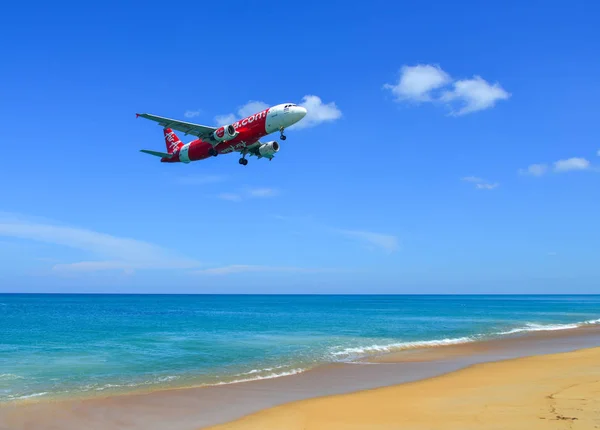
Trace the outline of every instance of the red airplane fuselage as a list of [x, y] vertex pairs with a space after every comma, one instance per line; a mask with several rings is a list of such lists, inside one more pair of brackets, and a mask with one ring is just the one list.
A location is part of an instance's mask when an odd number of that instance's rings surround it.
[[[261, 138], [276, 131], [280, 131], [296, 123], [306, 115], [306, 109], [293, 104], [282, 104], [271, 107], [242, 119], [231, 124], [237, 134], [231, 139], [213, 144], [199, 138], [184, 145], [170, 128], [163, 129], [168, 151], [171, 156], [161, 158], [161, 162], [172, 163], [180, 162], [185, 163], [201, 160], [220, 154], [239, 152], [252, 154], [272, 158], [273, 144], [276, 152], [280, 146], [275, 142], [270, 143], [271, 147], [266, 150], [266, 145], [259, 142]], [[226, 125], [216, 130], [215, 134], [220, 137], [224, 137]]]
[[[187, 154], [190, 161], [196, 161], [208, 158], [212, 156], [210, 150], [213, 148], [220, 154], [231, 152], [244, 148], [244, 146], [250, 146], [263, 137], [267, 135], [266, 128], [267, 110], [255, 115], [250, 117], [258, 118], [249, 123], [247, 118], [232, 125], [239, 134], [232, 140], [221, 142], [213, 147], [210, 142], [205, 142], [200, 139], [194, 140], [188, 143], [189, 147]], [[179, 157], [181, 150], [178, 150], [173, 157], [169, 159], [163, 158], [161, 162], [181, 162]]]

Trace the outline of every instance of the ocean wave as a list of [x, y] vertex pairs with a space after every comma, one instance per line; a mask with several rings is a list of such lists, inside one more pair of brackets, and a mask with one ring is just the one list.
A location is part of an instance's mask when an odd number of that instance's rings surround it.
[[554, 324], [525, 323], [525, 326], [516, 328], [506, 331], [500, 332], [499, 335], [506, 335], [520, 333], [525, 332], [548, 331], [553, 331], [573, 329], [588, 325], [593, 325], [600, 324], [600, 319], [596, 319], [576, 323]]
[[529, 322], [523, 326], [500, 332], [480, 334], [471, 336], [433, 340], [411, 341], [382, 344], [375, 344], [363, 346], [349, 347], [336, 351], [329, 352], [336, 361], [340, 361], [350, 362], [362, 358], [370, 356], [411, 349], [424, 348], [461, 344], [479, 341], [484, 339], [525, 332], [549, 331], [573, 329], [584, 326], [591, 325], [600, 325], [600, 319], [595, 319], [576, 323], [554, 324], [544, 324]]
[[10, 400], [23, 400], [31, 398], [40, 397], [49, 394], [48, 392], [39, 392], [41, 393], [36, 393], [24, 395], [11, 395], [6, 397]]
[[270, 367], [259, 369], [253, 369], [247, 372], [240, 373], [235, 375], [235, 376], [239, 376], [250, 375], [263, 372], [270, 372], [274, 370], [281, 369], [286, 367], [285, 365], [282, 365], [278, 366]]
[[519, 333], [524, 332], [547, 331], [555, 331], [559, 330], [574, 329], [580, 326], [577, 324], [545, 324], [547, 325], [532, 323], [528, 323], [523, 327], [516, 328], [498, 333], [501, 335], [505, 335]]
[[308, 370], [304, 368], [295, 368], [287, 371], [276, 373], [277, 372], [264, 375], [258, 375], [254, 377], [238, 379], [233, 380], [229, 381], [224, 381], [212, 384], [207, 384], [213, 386], [226, 385], [245, 382], [255, 381], [260, 380], [277, 378], [286, 376], [290, 376], [298, 374]]
[[338, 359], [343, 358], [351, 360], [371, 355], [380, 354], [411, 349], [431, 347], [461, 344], [477, 341], [477, 337], [460, 337], [458, 338], [448, 338], [435, 340], [413, 341], [384, 344], [379, 345], [375, 344], [367, 346], [346, 348], [340, 351], [334, 351], [330, 354]]
[[0, 381], [13, 380], [19, 379], [23, 379], [23, 377], [18, 375], [7, 373], [3, 374], [0, 374]]
[[134, 382], [125, 384], [113, 384], [109, 383], [101, 385], [96, 384], [92, 384], [84, 386], [81, 391], [85, 392], [90, 391], [103, 391], [108, 389], [129, 388], [133, 388], [159, 384], [173, 381], [178, 379], [182, 376], [176, 375], [169, 375], [155, 378], [155, 379], [138, 382]]
[[[305, 371], [308, 369], [297, 368], [282, 372], [276, 373], [276, 372], [260, 375], [256, 373], [266, 372], [286, 366], [276, 366], [276, 367], [261, 369], [254, 369], [248, 372], [235, 375], [233, 377], [257, 374], [256, 376], [222, 381], [211, 383], [204, 383], [197, 385], [191, 385], [198, 387], [203, 387], [234, 384], [235, 383], [247, 382], [265, 379], [269, 379], [297, 374]], [[95, 384], [86, 385], [79, 390], [82, 392], [87, 392], [111, 390], [115, 390], [131, 389], [140, 388], [146, 386], [156, 386], [182, 378], [176, 374], [170, 376], [165, 376], [154, 379], [141, 382], [117, 384], [113, 383], [109, 383], [101, 385]], [[16, 400], [16, 398], [10, 400]]]

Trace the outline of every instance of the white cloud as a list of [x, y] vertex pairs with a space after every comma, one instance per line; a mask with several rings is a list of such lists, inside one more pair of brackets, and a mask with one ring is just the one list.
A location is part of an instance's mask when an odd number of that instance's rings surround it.
[[[508, 99], [511, 95], [502, 88], [499, 83], [490, 84], [479, 76], [476, 76], [472, 79], [460, 80], [453, 83], [453, 90], [447, 91], [442, 95], [441, 100], [450, 104], [453, 114], [458, 116], [494, 107], [497, 101]], [[453, 104], [456, 100], [460, 108], [456, 111]]]
[[477, 189], [482, 189], [491, 190], [496, 188], [500, 185], [497, 183], [477, 183], [476, 186]]
[[54, 272], [75, 273], [84, 273], [102, 271], [120, 270], [127, 274], [131, 274], [135, 269], [146, 268], [150, 268], [147, 266], [132, 265], [131, 262], [121, 261], [84, 261], [82, 262], [61, 264], [55, 264], [52, 269]]
[[227, 114], [225, 115], [219, 115], [215, 117], [215, 121], [218, 126], [222, 126], [227, 125], [234, 123], [237, 119], [237, 117], [233, 114]]
[[275, 272], [298, 273], [318, 273], [330, 271], [332, 269], [303, 268], [299, 267], [271, 266], [249, 265], [230, 265], [228, 266], [212, 268], [197, 271], [194, 273], [210, 275], [225, 275], [241, 273], [248, 273], [252, 272], [256, 273]]
[[267, 198], [277, 196], [280, 192], [276, 189], [264, 187], [262, 188], [247, 188], [239, 192], [235, 193], [222, 193], [218, 195], [219, 199], [238, 202], [246, 199], [253, 198]]
[[396, 236], [365, 231], [347, 230], [336, 230], [338, 233], [350, 238], [356, 239], [365, 242], [370, 245], [380, 248], [390, 253], [395, 252], [398, 248], [398, 240]]
[[312, 215], [299, 216], [299, 215], [288, 216], [279, 214], [273, 214], [272, 217], [281, 221], [295, 225], [299, 224], [319, 232], [319, 236], [322, 236], [322, 233], [327, 233], [339, 235], [347, 238], [356, 240], [365, 244], [372, 248], [378, 248], [391, 253], [395, 251], [399, 248], [398, 238], [394, 235], [378, 233], [361, 230], [352, 230], [342, 229], [322, 224], [316, 221]]
[[261, 101], [250, 101], [238, 109], [238, 114], [240, 118], [244, 118], [267, 109], [269, 105]]
[[198, 116], [201, 114], [201, 110], [187, 110], [184, 114], [185, 117], [188, 118], [193, 118]]
[[[397, 101], [429, 102], [445, 104], [451, 111], [452, 115], [458, 116], [491, 108], [499, 101], [508, 99], [511, 95], [501, 87], [499, 83], [491, 84], [476, 74], [472, 79], [455, 80], [438, 66], [434, 65], [419, 64], [415, 66], [402, 66], [398, 83], [394, 85], [385, 83], [384, 88], [391, 90]], [[452, 87], [444, 90], [448, 85]]]
[[404, 100], [408, 100], [420, 102], [432, 100], [431, 92], [451, 82], [451, 77], [437, 65], [430, 65], [421, 64], [414, 66], [402, 66], [398, 83], [394, 85], [390, 84], [385, 84], [383, 88], [390, 89], [398, 101]]
[[547, 171], [549, 167], [545, 164], [532, 164], [525, 169], [521, 169], [520, 168], [519, 173], [523, 175], [540, 176], [544, 175]]
[[499, 183], [489, 183], [487, 182], [483, 179], [479, 177], [473, 176], [469, 176], [461, 178], [462, 181], [470, 182], [475, 184], [476, 189], [491, 190], [497, 188], [499, 185]]
[[352, 230], [342, 229], [322, 224], [316, 220], [312, 215], [306, 215], [302, 216], [296, 215], [291, 216], [278, 214], [272, 214], [272, 218], [294, 225], [302, 225], [310, 230], [317, 232], [319, 237], [323, 237], [323, 233], [335, 234], [346, 238], [355, 240], [371, 249], [381, 249], [391, 254], [399, 248], [398, 238], [394, 235], [390, 234], [376, 233], [364, 230]]
[[590, 162], [584, 158], [573, 157], [568, 159], [559, 160], [554, 163], [554, 172], [563, 172], [575, 170], [587, 170], [590, 166]]
[[320, 97], [313, 95], [305, 95], [299, 105], [307, 109], [307, 115], [299, 122], [290, 127], [298, 129], [313, 127], [325, 122], [331, 122], [341, 118], [342, 114], [334, 102], [326, 103], [328, 104], [323, 103]]
[[[553, 163], [553, 167], [552, 171], [555, 173], [562, 173], [572, 171], [577, 171], [592, 170], [591, 162], [586, 159], [579, 157], [571, 157], [571, 158], [559, 160]], [[518, 173], [525, 175], [538, 176], [542, 176], [549, 171], [549, 166], [546, 164], [533, 164], [524, 169], [520, 169]]]
[[0, 214], [0, 236], [4, 236], [36, 241], [73, 248], [84, 251], [92, 256], [93, 260], [54, 265], [53, 270], [63, 272], [85, 272], [105, 270], [122, 270], [130, 272], [136, 269], [182, 269], [196, 267], [200, 264], [193, 260], [184, 258], [169, 250], [150, 243], [133, 239], [114, 236], [81, 228], [65, 226], [12, 214]]
[[239, 119], [249, 116], [253, 114], [261, 111], [268, 108], [270, 106], [265, 103], [261, 101], [250, 101], [237, 109], [237, 114], [231, 113], [223, 115], [219, 115], [215, 117], [215, 121], [219, 126], [231, 124], [235, 122]]
[[[323, 103], [319, 96], [312, 95], [305, 95], [299, 105], [307, 108], [307, 115], [299, 122], [290, 127], [298, 129], [312, 127], [325, 122], [330, 122], [340, 118], [343, 115], [334, 102], [327, 103]], [[232, 113], [216, 116], [215, 120], [218, 125], [225, 125], [233, 123], [239, 119], [249, 116], [268, 108], [269, 105], [261, 101], [250, 101], [237, 109], [237, 114]]]

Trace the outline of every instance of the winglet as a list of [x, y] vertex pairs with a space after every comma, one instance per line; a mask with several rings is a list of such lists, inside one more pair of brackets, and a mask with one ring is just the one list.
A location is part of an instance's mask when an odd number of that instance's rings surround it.
[[136, 118], [137, 118], [141, 115], [139, 113], [136, 113]]

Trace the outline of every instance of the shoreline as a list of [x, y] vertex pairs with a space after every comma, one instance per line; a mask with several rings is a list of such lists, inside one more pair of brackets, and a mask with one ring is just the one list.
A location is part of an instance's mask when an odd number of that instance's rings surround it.
[[567, 352], [530, 356], [475, 364], [453, 372], [413, 382], [351, 393], [300, 400], [260, 411], [223, 424], [203, 428], [210, 430], [286, 429], [295, 430], [328, 430], [355, 428], [395, 429], [399, 428], [461, 430], [473, 428], [495, 430], [501, 428], [532, 430], [596, 429], [600, 427], [600, 346]]
[[564, 352], [600, 346], [600, 326], [595, 323], [576, 328], [560, 330], [520, 333], [500, 338], [450, 345], [404, 350], [347, 363], [337, 363], [322, 365], [296, 375], [213, 386], [170, 388], [139, 393], [126, 393], [114, 395], [100, 395], [85, 399], [31, 399], [0, 404], [0, 429], [4, 421], [11, 422], [11, 429], [31, 428], [50, 429], [60, 423], [60, 428], [98, 428], [191, 429], [223, 423], [282, 404], [318, 397], [344, 394], [398, 385], [432, 378], [467, 368], [473, 365], [523, 357]]
[[[421, 362], [460, 354], [461, 350], [466, 355], [474, 351], [480, 351], [488, 345], [505, 342], [512, 342], [520, 338], [533, 339], [546, 337], [559, 338], [561, 334], [567, 337], [584, 330], [595, 327], [600, 330], [600, 318], [572, 323], [539, 325], [532, 327], [524, 327], [502, 332], [495, 332], [484, 334], [476, 334], [464, 337], [414, 341], [405, 341], [397, 343], [348, 348], [341, 351], [332, 353], [332, 357], [339, 356], [339, 360], [324, 361], [311, 365], [300, 363], [300, 367], [290, 364], [272, 368], [254, 369], [250, 371], [225, 376], [223, 381], [209, 382], [199, 376], [189, 375], [168, 376], [167, 381], [160, 381], [165, 377], [159, 377], [157, 381], [149, 381], [120, 385], [115, 385], [109, 382], [103, 387], [96, 387], [92, 390], [54, 393], [44, 392], [21, 396], [5, 401], [0, 399], [0, 408], [9, 405], [23, 405], [42, 402], [82, 401], [115, 397], [142, 395], [168, 391], [208, 388], [256, 382], [278, 378], [283, 378], [340, 365], [376, 363]], [[268, 372], [279, 368], [281, 371], [261, 375], [260, 372]], [[181, 383], [171, 382], [181, 380]]]

